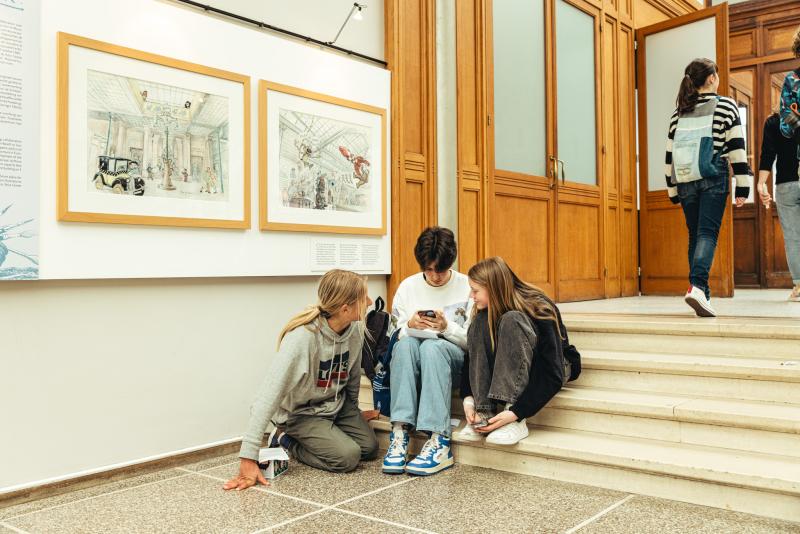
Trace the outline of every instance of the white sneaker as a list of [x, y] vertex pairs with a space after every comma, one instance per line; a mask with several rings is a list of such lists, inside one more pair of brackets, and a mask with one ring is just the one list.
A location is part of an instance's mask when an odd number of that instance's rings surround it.
[[800, 284], [796, 285], [795, 285], [789, 297], [788, 298], [789, 301], [794, 302], [800, 302]]
[[455, 438], [460, 441], [475, 442], [483, 440], [483, 434], [476, 432], [472, 425], [468, 423], [465, 423], [464, 427], [459, 431], [453, 434]]
[[529, 432], [525, 418], [505, 425], [493, 431], [486, 436], [486, 444], [503, 445], [514, 445], [529, 435]]
[[689, 306], [693, 308], [697, 316], [704, 317], [715, 317], [716, 313], [702, 290], [694, 286], [690, 286], [685, 296], [685, 301]]

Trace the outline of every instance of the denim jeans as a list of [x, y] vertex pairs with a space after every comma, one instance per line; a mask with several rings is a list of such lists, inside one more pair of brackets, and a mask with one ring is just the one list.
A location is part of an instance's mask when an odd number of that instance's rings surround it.
[[690, 182], [678, 184], [678, 193], [685, 218], [689, 236], [688, 257], [690, 274], [688, 279], [692, 285], [704, 291], [706, 297], [710, 299], [710, 291], [708, 281], [709, 272], [713, 262], [719, 232], [723, 216], [727, 203], [729, 188], [729, 178], [726, 174], [713, 178], [708, 178]]
[[800, 284], [800, 181], [793, 181], [776, 185], [776, 203], [784, 238], [785, 248], [789, 268], [795, 285]]
[[391, 422], [405, 423], [415, 426], [417, 430], [433, 432], [449, 437], [451, 433], [451, 405], [453, 382], [458, 383], [465, 356], [463, 350], [456, 345], [444, 339], [421, 339], [410, 337], [404, 337], [395, 344], [390, 365], [391, 369]]
[[533, 356], [533, 349], [536, 345], [536, 334], [530, 321], [524, 313], [516, 311], [508, 311], [501, 316], [497, 329], [494, 333], [495, 351], [491, 346], [487, 312], [481, 311], [475, 316], [469, 330], [469, 376], [470, 384], [477, 411], [495, 412], [494, 402], [514, 404], [529, 383]]

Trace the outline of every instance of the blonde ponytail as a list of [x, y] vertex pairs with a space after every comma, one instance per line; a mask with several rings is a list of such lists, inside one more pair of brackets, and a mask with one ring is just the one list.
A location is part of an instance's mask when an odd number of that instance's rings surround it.
[[[361, 303], [367, 303], [367, 292], [366, 277], [345, 270], [335, 269], [327, 272], [321, 279], [318, 288], [318, 304], [307, 308], [290, 319], [279, 335], [278, 347], [287, 333], [301, 326], [305, 326], [314, 322], [321, 316], [325, 318], [332, 317], [344, 304], [358, 304], [362, 314], [364, 309]], [[361, 320], [365, 320], [362, 315]]]

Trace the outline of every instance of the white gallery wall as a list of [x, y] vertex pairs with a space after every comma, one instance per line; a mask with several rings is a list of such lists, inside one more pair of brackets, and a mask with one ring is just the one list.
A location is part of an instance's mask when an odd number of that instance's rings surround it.
[[[297, 70], [310, 89], [389, 108], [387, 99], [376, 103], [374, 92], [338, 81], [347, 70], [379, 68], [158, 0], [42, 0], [42, 225], [42, 267], [47, 269], [48, 254], [67, 270], [51, 271], [55, 278], [79, 264], [102, 274], [103, 262], [117, 262], [123, 246], [112, 242], [115, 236], [133, 232], [144, 242], [151, 239], [165, 244], [168, 236], [188, 236], [164, 262], [168, 269], [175, 269], [176, 258], [190, 258], [186, 273], [198, 278], [159, 278], [96, 280], [53, 280], [0, 283], [0, 492], [7, 491], [238, 439], [246, 423], [250, 402], [274, 349], [277, 334], [293, 312], [315, 301], [316, 277], [206, 277], [208, 266], [217, 262], [223, 237], [242, 235], [236, 231], [210, 230], [212, 242], [194, 241], [192, 235], [207, 231], [60, 223], [55, 222], [55, 73], [56, 31], [63, 31], [250, 75], [254, 94], [259, 76], [298, 86]], [[288, 265], [300, 261], [280, 252], [251, 257], [252, 241], [241, 240], [236, 255]], [[253, 231], [259, 240], [257, 225], [256, 121], [252, 125]], [[312, 0], [292, 0], [293, 9], [305, 11], [316, 29], [320, 25], [310, 8]], [[370, 278], [370, 295], [386, 295], [385, 276]], [[383, 50], [382, 26], [361, 50]], [[92, 249], [87, 230], [100, 236], [100, 245]], [[263, 66], [270, 60], [283, 67], [270, 70]], [[293, 30], [306, 33], [299, 20]]]

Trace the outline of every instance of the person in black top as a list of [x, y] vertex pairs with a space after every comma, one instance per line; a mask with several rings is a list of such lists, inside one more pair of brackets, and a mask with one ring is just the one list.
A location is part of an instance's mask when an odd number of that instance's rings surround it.
[[562, 387], [566, 377], [563, 343], [566, 332], [556, 305], [539, 289], [519, 279], [501, 257], [483, 259], [469, 270], [470, 295], [474, 302], [473, 315], [467, 335], [468, 355], [462, 373], [461, 392], [467, 424], [458, 434], [459, 439], [476, 442], [485, 433], [487, 443], [499, 445], [513, 445], [528, 436], [527, 419], [542, 409]]
[[784, 237], [785, 250], [790, 271], [793, 279], [794, 287], [788, 300], [800, 302], [800, 184], [798, 180], [798, 146], [797, 133], [794, 138], [785, 138], [780, 129], [780, 115], [774, 112], [765, 122], [761, 149], [759, 169], [759, 179], [757, 189], [762, 203], [768, 207], [771, 199], [766, 183], [775, 163], [776, 171], [775, 181], [776, 203]]

